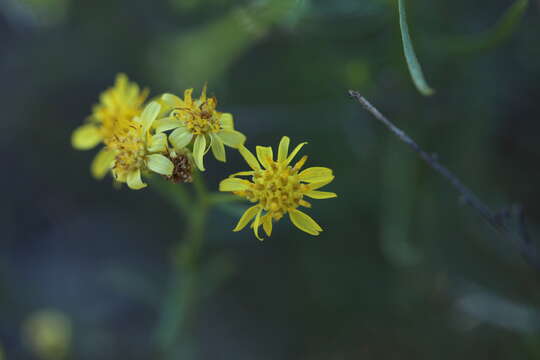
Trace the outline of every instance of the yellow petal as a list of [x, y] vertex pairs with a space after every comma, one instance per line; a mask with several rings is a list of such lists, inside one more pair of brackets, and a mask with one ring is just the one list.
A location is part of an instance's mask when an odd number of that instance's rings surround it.
[[106, 174], [112, 167], [114, 163], [115, 155], [115, 151], [106, 148], [102, 148], [94, 158], [91, 164], [91, 174], [97, 179], [102, 179]]
[[262, 241], [265, 240], [261, 237], [260, 237], [258, 232], [259, 230], [262, 208], [261, 208], [256, 215], [255, 219], [252, 225], [253, 229], [255, 235], [258, 240]]
[[301, 230], [309, 234], [317, 236], [323, 230], [311, 217], [304, 213], [298, 210], [294, 209], [289, 211], [289, 217], [293, 224]]
[[235, 148], [237, 148], [241, 146], [245, 143], [246, 137], [241, 133], [237, 131], [233, 130], [223, 130], [217, 133], [217, 134], [221, 139], [225, 145]]
[[181, 149], [187, 146], [191, 141], [193, 137], [193, 133], [189, 132], [187, 128], [183, 127], [180, 127], [176, 129], [169, 135], [169, 139], [172, 145], [173, 145], [175, 149]]
[[126, 88], [129, 82], [128, 79], [127, 75], [123, 73], [119, 73], [116, 75], [115, 82], [115, 87], [116, 87], [120, 90], [122, 90]]
[[217, 160], [224, 162], [226, 161], [226, 157], [224, 145], [221, 139], [216, 135], [212, 133], [211, 132], [212, 144], [212, 152]]
[[306, 161], [307, 161], [308, 157], [309, 156], [305, 155], [293, 166], [293, 169], [297, 171], [302, 168]]
[[286, 163], [289, 164], [292, 160], [294, 157], [307, 142], [303, 142], [296, 146], [296, 147], [287, 158]]
[[241, 171], [243, 172], [238, 172], [231, 175], [230, 176], [230, 177], [243, 176], [253, 176], [255, 173], [255, 171]]
[[101, 135], [98, 128], [93, 124], [86, 124], [79, 127], [73, 131], [71, 139], [72, 145], [75, 149], [81, 150], [85, 150], [90, 149], [96, 146], [102, 139]]
[[193, 149], [193, 154], [195, 163], [199, 169], [199, 170], [203, 171], [205, 170], [203, 160], [206, 150], [206, 140], [205, 135], [197, 135], [194, 142]]
[[244, 146], [243, 145], [239, 147], [239, 151], [240, 153], [248, 164], [253, 170], [261, 170], [260, 166], [257, 160], [253, 154]]
[[149, 143], [147, 149], [147, 151], [151, 153], [154, 152], [164, 152], [167, 148], [167, 135], [164, 133], [159, 133], [155, 135], [154, 135], [150, 138]]
[[127, 98], [131, 101], [133, 101], [136, 97], [139, 91], [139, 88], [137, 84], [132, 84], [126, 83], [126, 85], [124, 91], [125, 93]]
[[258, 204], [247, 209], [242, 216], [236, 226], [232, 231], [237, 232], [243, 229], [249, 222], [251, 220], [255, 217], [257, 213], [259, 213], [261, 208]]
[[128, 172], [127, 179], [126, 179], [128, 187], [134, 190], [138, 190], [143, 188], [147, 186], [142, 180], [141, 177], [141, 173], [140, 168], [129, 173]]
[[273, 160], [273, 152], [271, 147], [256, 146], [256, 149], [257, 157], [260, 163], [267, 169], [269, 168], [271, 163]]
[[237, 178], [229, 178], [222, 180], [219, 185], [219, 191], [225, 192], [230, 191], [230, 192], [241, 191], [249, 189], [250, 182], [246, 180]]
[[261, 221], [262, 221], [263, 228], [268, 237], [270, 237], [272, 232], [272, 217], [269, 212], [266, 215], [262, 217]]
[[160, 104], [154, 101], [153, 101], [146, 106], [143, 111], [140, 118], [141, 118], [141, 123], [145, 132], [149, 130], [159, 113], [161, 108]]
[[203, 103], [206, 102], [207, 96], [207, 83], [205, 83], [201, 92], [200, 100], [202, 104]]
[[184, 101], [185, 105], [189, 107], [190, 106], [192, 105], [192, 94], [193, 90], [192, 88], [190, 89], [186, 89], [184, 92]]
[[288, 150], [290, 141], [290, 138], [286, 136], [283, 136], [279, 144], [278, 151], [278, 157], [277, 162], [282, 162], [286, 160], [288, 154]]
[[232, 114], [228, 113], [222, 113], [220, 119], [220, 123], [222, 128], [228, 130], [234, 130], [234, 123]]
[[164, 93], [161, 98], [164, 103], [168, 106], [174, 108], [183, 107], [184, 105], [184, 101], [175, 95], [168, 93]]
[[214, 110], [217, 106], [217, 99], [214, 97], [210, 97], [212, 98], [207, 99], [206, 103], [209, 108], [214, 108]]
[[179, 127], [184, 126], [184, 122], [180, 120], [173, 117], [167, 117], [155, 121], [155, 129], [156, 133], [158, 133], [174, 129]]
[[337, 194], [332, 192], [318, 191], [313, 190], [306, 193], [304, 194], [307, 196], [314, 199], [326, 199], [333, 198], [337, 197]]
[[167, 176], [171, 176], [174, 168], [174, 165], [170, 159], [165, 156], [161, 154], [153, 154], [147, 156], [146, 161], [147, 159], [147, 166], [150, 170], [159, 174]]
[[316, 190], [328, 184], [333, 181], [334, 177], [335, 176], [332, 176], [326, 180], [317, 182], [310, 183], [307, 187], [311, 190]]
[[331, 178], [333, 178], [333, 174], [331, 169], [324, 167], [310, 167], [300, 172], [298, 176], [299, 180], [311, 183], [325, 181]]
[[121, 172], [121, 173], [116, 172], [114, 166], [111, 170], [112, 173], [115, 181], [115, 185], [119, 185], [120, 183], [124, 183], [126, 182], [126, 178], [127, 176], [125, 172]]

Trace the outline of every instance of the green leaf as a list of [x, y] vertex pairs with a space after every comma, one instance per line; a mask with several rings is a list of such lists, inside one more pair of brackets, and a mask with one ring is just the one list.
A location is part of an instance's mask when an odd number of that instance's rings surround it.
[[528, 0], [517, 0], [508, 8], [496, 24], [491, 28], [478, 34], [467, 36], [456, 37], [449, 39], [449, 50], [458, 53], [469, 53], [483, 51], [493, 48], [502, 43], [509, 38], [516, 29], [522, 18], [528, 6], [529, 2]]
[[430, 88], [425, 79], [421, 67], [414, 50], [410, 36], [406, 18], [405, 0], [398, 0], [399, 12], [399, 17], [403, 46], [404, 53], [411, 76], [414, 83], [417, 88], [423, 95], [428, 96], [433, 94], [434, 90]]

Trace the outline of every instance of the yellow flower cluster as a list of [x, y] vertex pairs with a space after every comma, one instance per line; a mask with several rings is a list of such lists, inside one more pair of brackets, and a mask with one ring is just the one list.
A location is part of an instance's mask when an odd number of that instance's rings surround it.
[[99, 104], [94, 106], [92, 114], [85, 124], [76, 129], [72, 136], [72, 144], [77, 149], [88, 150], [103, 142], [104, 147], [99, 151], [91, 165], [91, 172], [97, 178], [102, 178], [110, 170], [116, 182], [125, 183], [132, 189], [140, 189], [146, 186], [142, 179], [142, 174], [152, 172], [173, 178], [177, 164], [186, 164], [184, 170], [189, 171], [191, 158], [200, 171], [204, 171], [203, 157], [210, 148], [217, 160], [226, 161], [224, 145], [236, 148], [244, 143], [246, 136], [234, 130], [232, 114], [217, 112], [217, 99], [206, 97], [206, 86], [199, 99], [191, 99], [192, 89], [186, 90], [183, 100], [171, 94], [163, 94], [159, 100], [144, 103], [148, 96], [148, 90], [141, 90], [137, 84], [130, 82], [124, 74], [119, 74], [114, 86], [102, 93]]
[[[256, 146], [256, 157], [244, 145], [246, 137], [234, 128], [233, 115], [217, 111], [217, 98], [207, 96], [207, 90], [205, 85], [199, 98], [192, 98], [193, 89], [184, 90], [183, 98], [167, 93], [147, 103], [148, 90], [142, 90], [121, 73], [113, 86], [101, 94], [99, 104], [95, 105], [86, 123], [75, 130], [72, 135], [72, 144], [76, 149], [85, 150], [93, 148], [101, 143], [103, 146], [91, 163], [91, 172], [95, 178], [103, 178], [109, 171], [117, 182], [126, 184], [131, 190], [147, 187], [141, 176], [152, 172], [159, 174], [174, 182], [189, 182], [194, 168], [204, 172], [204, 156], [211, 149], [214, 156], [218, 161], [226, 162], [225, 146], [237, 149], [251, 167], [250, 171], [236, 173], [220, 182], [219, 190], [240, 196], [255, 204], [244, 213], [234, 230], [239, 232], [250, 222], [256, 237], [262, 240], [258, 230], [261, 225], [268, 237], [272, 232], [273, 223], [287, 214], [294, 225], [312, 235], [318, 235], [323, 230], [313, 219], [297, 208], [312, 206], [305, 198], [322, 199], [336, 197], [335, 193], [317, 190], [334, 180], [331, 168], [313, 167], [301, 170], [308, 158], [303, 157], [292, 166], [291, 161], [306, 143], [301, 143], [289, 154], [290, 138], [282, 137], [275, 159], [271, 147]], [[249, 181], [240, 177], [250, 177]]]

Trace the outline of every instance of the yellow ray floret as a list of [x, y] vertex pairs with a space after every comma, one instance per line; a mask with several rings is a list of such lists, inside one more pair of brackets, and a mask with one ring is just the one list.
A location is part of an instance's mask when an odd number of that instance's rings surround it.
[[[239, 151], [252, 170], [237, 173], [221, 181], [219, 187], [220, 191], [229, 192], [244, 197], [255, 205], [246, 210], [233, 231], [240, 231], [252, 220], [252, 227], [257, 238], [262, 240], [258, 232], [261, 224], [268, 237], [272, 232], [272, 224], [287, 214], [293, 224], [301, 230], [312, 235], [318, 235], [323, 230], [311, 217], [297, 209], [301, 206], [308, 208], [312, 205], [303, 198], [307, 197], [317, 199], [325, 199], [337, 197], [335, 193], [317, 190], [333, 181], [334, 177], [331, 169], [323, 167], [313, 167], [300, 171], [307, 160], [307, 155], [303, 157], [291, 167], [291, 161], [306, 143], [301, 143], [289, 154], [289, 147], [290, 139], [284, 135], [280, 141], [276, 160], [271, 147], [256, 146], [256, 156], [243, 146], [239, 146]], [[251, 177], [251, 181], [238, 177], [245, 176]]]
[[194, 161], [200, 170], [204, 171], [203, 158], [207, 151], [211, 148], [215, 158], [220, 161], [226, 162], [225, 145], [236, 148], [244, 144], [246, 137], [234, 129], [233, 118], [231, 114], [216, 111], [217, 101], [215, 97], [207, 97], [205, 85], [200, 98], [196, 99], [192, 98], [193, 89], [185, 90], [183, 99], [171, 94], [163, 94], [162, 101], [171, 109], [169, 116], [156, 122], [156, 133], [173, 130], [169, 136], [169, 140], [175, 149], [179, 150], [192, 144]]

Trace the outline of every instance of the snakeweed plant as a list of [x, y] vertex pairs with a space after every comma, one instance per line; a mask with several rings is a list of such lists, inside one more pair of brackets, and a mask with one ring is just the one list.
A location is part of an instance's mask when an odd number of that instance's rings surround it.
[[[224, 269], [215, 270], [218, 259], [206, 259], [201, 255], [204, 242], [207, 217], [211, 207], [234, 201], [247, 201], [253, 204], [242, 215], [233, 231], [240, 231], [249, 223], [257, 239], [264, 240], [259, 231], [261, 226], [268, 237], [272, 234], [273, 224], [287, 215], [296, 227], [308, 234], [317, 236], [324, 229], [299, 207], [311, 208], [307, 199], [326, 199], [336, 197], [336, 193], [319, 190], [334, 180], [333, 170], [325, 167], [310, 167], [302, 170], [309, 157], [305, 156], [293, 163], [294, 158], [306, 143], [300, 143], [289, 153], [290, 138], [282, 136], [275, 156], [271, 147], [255, 146], [255, 155], [245, 147], [246, 136], [235, 128], [233, 114], [219, 112], [217, 98], [207, 96], [206, 84], [198, 98], [192, 97], [193, 89], [185, 90], [182, 97], [166, 93], [149, 100], [149, 91], [132, 82], [123, 74], [118, 74], [114, 85], [103, 92], [84, 124], [74, 130], [71, 141], [74, 149], [87, 150], [101, 146], [90, 167], [91, 174], [98, 180], [110, 174], [114, 183], [119, 187], [124, 185], [133, 190], [141, 190], [149, 185], [167, 200], [176, 205], [186, 220], [188, 229], [184, 241], [177, 243], [173, 253], [171, 284], [163, 303], [155, 340], [161, 352], [174, 358], [178, 355], [179, 340], [183, 358], [192, 357], [184, 350], [195, 342], [189, 330], [190, 321], [204, 294], [208, 295], [228, 277]], [[219, 183], [219, 191], [208, 192], [203, 180], [205, 171], [204, 157], [210, 150], [217, 161], [227, 161], [226, 146], [240, 153], [251, 169], [234, 173]], [[195, 200], [184, 186], [190, 182], [194, 189]], [[207, 278], [213, 270], [212, 280]]]

